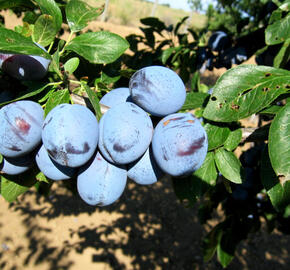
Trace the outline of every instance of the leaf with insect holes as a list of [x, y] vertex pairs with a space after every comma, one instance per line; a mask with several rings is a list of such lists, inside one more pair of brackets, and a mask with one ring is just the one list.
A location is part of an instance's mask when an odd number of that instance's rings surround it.
[[30, 38], [27, 38], [18, 33], [8, 29], [1, 27], [0, 28], [0, 51], [8, 53], [14, 53], [32, 55], [38, 55], [43, 57], [49, 59], [51, 58], [49, 54], [35, 44], [31, 40]]
[[65, 49], [73, 51], [80, 55], [86, 59], [90, 62], [96, 64], [100, 64], [111, 63], [118, 59], [129, 47], [129, 45], [127, 41], [118, 35], [116, 34], [105, 31], [98, 32], [91, 32], [82, 34], [74, 38], [68, 45]]
[[269, 152], [271, 163], [276, 174], [280, 179], [281, 182], [285, 182], [290, 180], [290, 103], [287, 103], [276, 115], [270, 127], [269, 134]]
[[203, 116], [208, 119], [219, 122], [230, 122], [245, 118], [253, 114], [258, 112], [267, 107], [279, 96], [289, 91], [290, 71], [265, 66], [245, 65], [241, 65], [229, 70], [220, 77], [215, 85], [210, 99], [204, 111]]
[[32, 37], [35, 42], [43, 46], [44, 47], [48, 46], [54, 39], [57, 32], [52, 16], [45, 14], [40, 16], [39, 16], [35, 23]]
[[104, 5], [100, 7], [92, 7], [88, 1], [78, 0], [71, 0], [67, 3], [66, 8], [66, 16], [70, 30], [73, 32], [77, 32], [81, 30], [86, 27], [89, 22], [97, 18], [104, 10]]

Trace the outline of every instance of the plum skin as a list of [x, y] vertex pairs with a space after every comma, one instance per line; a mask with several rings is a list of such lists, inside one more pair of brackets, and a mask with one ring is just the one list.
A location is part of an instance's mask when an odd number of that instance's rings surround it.
[[[51, 60], [45, 58], [40, 56], [34, 55], [10, 54], [0, 53], [0, 68], [12, 77], [19, 80], [39, 80], [45, 77], [47, 73], [49, 64], [50, 64]], [[36, 43], [35, 44], [39, 47], [46, 51], [43, 47]]]
[[132, 101], [139, 106], [147, 112], [155, 116], [162, 117], [176, 112], [181, 109], [185, 101], [186, 95], [186, 91], [185, 86], [183, 82], [179, 76], [172, 70], [168, 68], [160, 66], [150, 66], [141, 69], [134, 73], [130, 80], [129, 85]]
[[127, 164], [133, 162], [143, 155], [150, 144], [153, 133], [153, 125], [150, 118], [146, 112], [136, 105], [130, 102], [126, 102], [117, 105], [107, 111], [101, 118], [99, 128], [99, 141], [98, 146], [101, 153], [108, 161], [117, 164]]
[[161, 169], [168, 174], [176, 177], [189, 175], [198, 169], [204, 161], [207, 153], [208, 145], [207, 135], [205, 130], [198, 119], [196, 119], [191, 113], [176, 113], [167, 116], [160, 121], [155, 128], [152, 141], [152, 147], [154, 158]]
[[41, 129], [43, 122], [44, 112], [41, 106], [37, 103], [32, 101], [26, 100], [21, 101], [13, 102], [1, 108], [0, 113], [0, 152], [3, 156], [8, 157], [18, 157], [26, 154], [30, 152], [36, 148], [41, 141]]
[[71, 167], [78, 167], [83, 165], [91, 158], [95, 151], [98, 143], [98, 134], [99, 124], [94, 114], [89, 109], [84, 106], [76, 104], [60, 104], [51, 110], [47, 115], [44, 121], [42, 129], [42, 141], [50, 157], [56, 162], [61, 165]]
[[1, 164], [0, 165], [0, 172], [4, 173], [8, 175], [18, 175], [23, 173], [30, 169], [33, 165], [34, 161], [34, 155], [29, 154], [24, 156], [14, 158], [4, 157]]
[[119, 166], [112, 164], [105, 160], [98, 151], [97, 154], [84, 166], [79, 170], [77, 180], [77, 189], [80, 196], [87, 204], [91, 205], [106, 206], [111, 204], [115, 202], [122, 194], [125, 188], [127, 180], [127, 172], [124, 166]]
[[38, 167], [41, 172], [47, 177], [52, 180], [56, 181], [60, 180], [64, 180], [72, 178], [75, 174], [76, 173], [76, 169], [75, 168], [67, 167], [61, 165], [52, 160], [48, 154], [44, 146], [42, 145], [36, 155], [35, 159]]
[[128, 87], [119, 87], [121, 88], [116, 88], [107, 93], [101, 98], [100, 103], [107, 106], [111, 108], [116, 105], [125, 102], [132, 102], [130, 95], [130, 91]]
[[164, 173], [158, 166], [154, 158], [151, 147], [149, 147], [146, 151], [142, 157], [132, 163], [128, 164], [128, 178], [129, 178], [138, 184], [143, 185], [150, 185], [156, 183], [164, 174]]

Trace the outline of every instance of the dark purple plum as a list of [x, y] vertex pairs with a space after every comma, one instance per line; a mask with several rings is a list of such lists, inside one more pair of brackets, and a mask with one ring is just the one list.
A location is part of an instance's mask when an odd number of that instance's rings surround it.
[[77, 186], [78, 192], [80, 196], [87, 204], [91, 205], [106, 206], [111, 204], [115, 202], [122, 194], [125, 188], [127, 180], [127, 172], [125, 167], [119, 166], [114, 165], [105, 160], [99, 152], [90, 160], [90, 162], [80, 169], [77, 179]]
[[217, 31], [213, 33], [209, 39], [208, 44], [209, 48], [214, 51], [220, 52], [224, 50], [228, 45], [230, 41], [228, 36], [225, 32], [221, 31]]
[[150, 144], [153, 133], [153, 127], [151, 119], [146, 112], [136, 105], [130, 102], [126, 102], [116, 105], [107, 111], [102, 117], [100, 121], [99, 144], [98, 143], [99, 149], [103, 156], [110, 162], [118, 164], [127, 164], [136, 160], [143, 155]]
[[150, 66], [141, 69], [134, 73], [130, 80], [129, 85], [132, 101], [142, 108], [147, 112], [155, 116], [162, 117], [172, 113], [174, 113], [181, 109], [185, 101], [186, 95], [186, 89], [184, 84], [180, 77], [172, 70], [168, 68], [160, 66]]
[[161, 169], [168, 174], [176, 177], [189, 175], [198, 169], [203, 163], [207, 154], [208, 144], [207, 135], [205, 130], [198, 119], [196, 119], [191, 113], [175, 113], [167, 116], [160, 121], [155, 128], [155, 129], [152, 141], [152, 147], [154, 158]]
[[74, 168], [63, 166], [57, 163], [52, 159], [49, 156], [47, 151], [43, 145], [42, 145], [38, 152], [37, 152], [35, 160], [40, 171], [47, 177], [52, 180], [64, 180], [72, 178], [76, 173], [76, 169]]
[[30, 154], [20, 157], [12, 158], [7, 157], [5, 159], [4, 157], [1, 164], [0, 162], [0, 172], [9, 175], [18, 175], [28, 170], [33, 166], [34, 162], [34, 155]]
[[[5, 72], [11, 76], [19, 80], [39, 80], [45, 77], [47, 73], [49, 65], [51, 61], [43, 57], [34, 55], [30, 55], [12, 54], [0, 53], [0, 68]], [[35, 44], [39, 47], [45, 51], [47, 51], [43, 47], [36, 43]]]
[[131, 102], [130, 92], [129, 88], [125, 87], [122, 87], [114, 89], [107, 93], [101, 98], [100, 103], [107, 106], [111, 108], [116, 105], [120, 103], [127, 102]]
[[24, 100], [11, 103], [1, 108], [0, 113], [0, 152], [3, 156], [8, 157], [16, 157], [24, 155], [30, 152], [36, 148], [41, 141], [41, 128], [43, 123], [44, 113], [43, 108], [37, 103], [32, 101]]
[[149, 147], [146, 151], [143, 156], [136, 161], [128, 165], [128, 178], [129, 178], [138, 184], [145, 185], [149, 185], [157, 182], [164, 174], [164, 173], [158, 166], [154, 158], [151, 147]]
[[47, 115], [44, 121], [42, 131], [42, 138], [43, 144], [51, 158], [59, 164], [64, 166], [73, 167], [78, 167], [83, 165], [91, 158], [95, 151], [98, 143], [98, 135], [99, 129], [97, 120], [95, 116], [89, 109], [84, 106], [76, 104], [60, 104], [51, 110]]

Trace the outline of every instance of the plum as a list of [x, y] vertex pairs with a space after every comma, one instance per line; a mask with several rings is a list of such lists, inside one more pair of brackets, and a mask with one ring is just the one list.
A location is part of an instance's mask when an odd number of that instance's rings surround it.
[[132, 101], [142, 108], [147, 112], [155, 116], [162, 117], [172, 113], [174, 113], [181, 109], [185, 101], [186, 95], [186, 89], [184, 84], [180, 77], [172, 70], [168, 68], [160, 66], [150, 66], [141, 69], [134, 73], [130, 80], [129, 85]]
[[132, 102], [130, 95], [130, 91], [129, 88], [123, 87], [118, 88], [114, 89], [107, 93], [101, 98], [100, 103], [107, 106], [111, 108], [112, 107], [120, 103], [127, 102], [129, 101]]
[[63, 166], [57, 163], [52, 159], [49, 156], [47, 151], [43, 145], [42, 145], [38, 152], [37, 152], [35, 160], [39, 169], [44, 175], [52, 180], [64, 180], [72, 178], [75, 174], [76, 173], [76, 169], [74, 168]]
[[99, 131], [99, 149], [103, 156], [110, 162], [118, 164], [127, 164], [134, 161], [143, 155], [143, 154], [149, 146], [153, 135], [153, 125], [150, 118], [146, 112], [136, 105], [130, 102], [127, 102], [116, 105], [107, 111], [102, 117], [100, 121]]
[[207, 135], [205, 130], [198, 119], [197, 119], [190, 113], [176, 113], [167, 116], [160, 121], [155, 128], [152, 141], [152, 148], [154, 157], [157, 163], [162, 170], [170, 175], [177, 177], [180, 176], [185, 176], [191, 174], [200, 167], [205, 159], [207, 153], [208, 145]]
[[230, 40], [229, 39], [226, 33], [222, 31], [217, 31], [213, 33], [209, 39], [208, 44], [209, 48], [214, 51], [220, 52], [224, 50], [227, 46], [228, 45]]
[[44, 121], [42, 129], [42, 138], [43, 144], [52, 159], [61, 165], [71, 167], [78, 167], [83, 165], [91, 158], [95, 151], [98, 143], [98, 137], [99, 127], [98, 122], [94, 114], [89, 109], [84, 106], [76, 104], [60, 104], [51, 110], [47, 115]]
[[127, 180], [127, 172], [125, 167], [119, 166], [112, 164], [105, 160], [99, 152], [90, 160], [90, 162], [80, 169], [78, 174], [77, 181], [77, 189], [80, 196], [87, 204], [91, 205], [106, 206], [116, 201], [122, 194], [125, 188]]
[[151, 147], [149, 147], [146, 151], [143, 156], [136, 161], [128, 165], [128, 178], [129, 178], [134, 181], [138, 184], [145, 185], [149, 185], [154, 183], [158, 181], [164, 174], [164, 173], [158, 166], [154, 158]]
[[[5, 72], [14, 78], [21, 80], [39, 80], [45, 77], [50, 63], [50, 60], [40, 56], [33, 55], [11, 54], [0, 53], [0, 68]], [[43, 47], [38, 44], [35, 44], [39, 47], [45, 50]]]
[[41, 141], [41, 128], [43, 123], [44, 113], [43, 109], [38, 103], [31, 101], [23, 100], [11, 103], [1, 108], [0, 113], [0, 152], [3, 156], [8, 157], [16, 157], [27, 154], [33, 150], [38, 146]]
[[1, 164], [0, 165], [0, 171], [3, 173], [10, 175], [17, 175], [22, 173], [30, 169], [34, 163], [34, 155], [30, 153], [29, 154], [24, 156], [11, 158], [7, 157], [4, 157]]

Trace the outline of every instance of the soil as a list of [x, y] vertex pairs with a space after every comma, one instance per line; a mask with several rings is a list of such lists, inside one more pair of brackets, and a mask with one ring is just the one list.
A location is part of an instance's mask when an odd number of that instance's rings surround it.
[[[108, 207], [94, 207], [86, 205], [78, 196], [74, 196], [65, 186], [70, 180], [55, 182], [49, 197], [39, 196], [34, 189], [19, 197], [19, 201], [9, 204], [0, 196], [0, 270], [37, 270], [122, 269], [178, 269], [223, 269], [214, 258], [210, 263], [203, 263], [201, 246], [202, 238], [219, 219], [218, 215], [211, 223], [205, 226], [200, 225], [197, 215], [197, 206], [193, 208], [186, 208], [177, 200], [172, 187], [170, 179], [164, 178], [156, 184], [149, 186], [140, 186], [129, 180], [124, 194], [116, 203]], [[242, 269], [258, 269], [276, 270], [289, 269], [290, 236], [284, 235], [276, 231], [269, 235], [265, 228], [240, 244], [234, 260], [227, 269], [237, 270]], [[125, 36], [131, 33], [138, 33], [138, 28], [124, 27], [104, 23], [95, 25], [95, 30], [102, 28]], [[204, 80], [214, 81], [225, 70], [216, 70], [205, 73]], [[9, 29], [19, 22], [13, 18], [6, 22]]]

